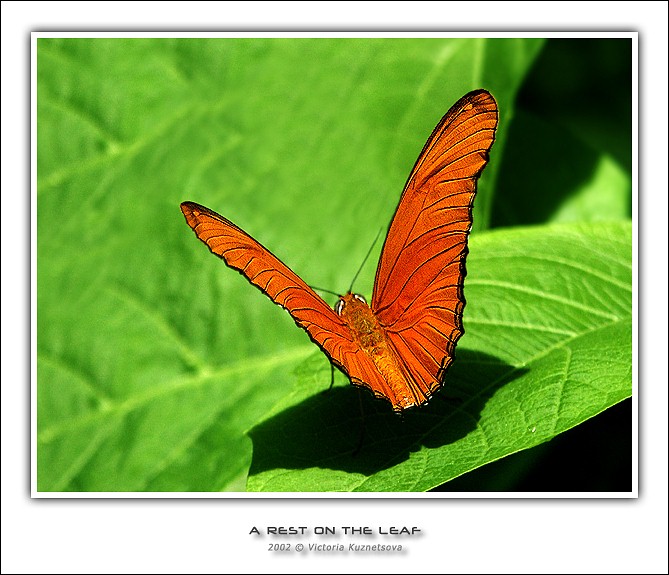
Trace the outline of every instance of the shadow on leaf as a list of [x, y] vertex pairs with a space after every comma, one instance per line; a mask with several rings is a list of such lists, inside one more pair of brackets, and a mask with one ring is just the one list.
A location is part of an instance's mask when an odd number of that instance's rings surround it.
[[[447, 376], [445, 385], [425, 407], [411, 409], [400, 415], [392, 411], [389, 403], [375, 398], [368, 391], [350, 385], [338, 386], [309, 397], [271, 417], [248, 431], [254, 446], [250, 476], [276, 469], [304, 469], [316, 467], [363, 474], [369, 476], [406, 460], [411, 452], [423, 447], [436, 448], [456, 442], [476, 428], [483, 407], [499, 388], [526, 372], [484, 353], [462, 349]], [[300, 491], [300, 485], [294, 485], [294, 491]]]

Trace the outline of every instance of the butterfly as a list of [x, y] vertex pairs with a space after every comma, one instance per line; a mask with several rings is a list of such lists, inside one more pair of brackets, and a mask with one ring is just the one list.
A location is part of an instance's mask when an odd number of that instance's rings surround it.
[[488, 160], [498, 121], [496, 100], [486, 90], [476, 90], [465, 95], [452, 106], [433, 130], [410, 173], [388, 231], [378, 264], [370, 305], [361, 294], [349, 292], [339, 297], [333, 309], [301, 278], [261, 244], [229, 220], [204, 206], [189, 201], [180, 205], [186, 221], [201, 241], [230, 267], [237, 270], [277, 304], [288, 311], [296, 323], [327, 356], [331, 363], [347, 375], [352, 384], [368, 388], [375, 396], [387, 399], [397, 412], [426, 403], [443, 384], [445, 373], [453, 361], [456, 344], [464, 332], [462, 318], [465, 301], [463, 286], [466, 273], [465, 262], [477, 181]]

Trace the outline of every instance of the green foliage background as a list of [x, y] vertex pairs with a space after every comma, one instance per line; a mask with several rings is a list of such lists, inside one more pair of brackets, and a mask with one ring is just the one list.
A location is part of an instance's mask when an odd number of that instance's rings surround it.
[[[552, 458], [549, 445], [622, 406], [631, 395], [631, 40], [452, 39], [39, 39], [37, 56], [38, 484], [39, 491], [348, 491], [542, 489], [531, 473]], [[207, 252], [185, 225], [178, 204], [186, 199], [200, 202], [230, 218], [282, 258], [310, 284], [344, 292], [377, 232], [388, 224], [411, 166], [436, 122], [460, 96], [477, 87], [492, 91], [500, 107], [500, 128], [477, 195], [466, 286], [465, 334], [445, 389], [427, 407], [398, 418], [383, 403], [362, 395], [366, 430], [360, 453], [352, 456], [361, 428], [358, 394], [339, 373], [330, 392], [330, 365], [289, 316]], [[609, 463], [614, 452], [627, 490], [631, 481], [630, 413], [622, 412], [611, 433], [601, 433], [585, 457]], [[364, 267], [355, 290], [370, 295], [375, 263]], [[553, 490], [612, 489], [606, 486], [562, 481]], [[579, 476], [574, 465], [564, 476]]]

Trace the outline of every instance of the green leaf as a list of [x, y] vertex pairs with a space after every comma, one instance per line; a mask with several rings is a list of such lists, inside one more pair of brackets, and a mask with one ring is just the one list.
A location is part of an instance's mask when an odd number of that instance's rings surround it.
[[[313, 396], [314, 384], [304, 384], [277, 405], [267, 419], [251, 431], [255, 451], [248, 488], [257, 491], [423, 491], [505, 456], [540, 444], [594, 416], [631, 395], [632, 335], [632, 295], [631, 226], [628, 222], [519, 228], [479, 234], [471, 238], [465, 292], [469, 303], [465, 311], [465, 334], [458, 347], [456, 360], [447, 377], [445, 388], [423, 409], [411, 410], [402, 418], [364, 392], [364, 423], [351, 385]], [[364, 425], [362, 448], [355, 452]]]
[[[536, 39], [41, 39], [37, 51], [37, 478], [39, 491], [242, 490], [251, 460], [253, 444], [245, 434], [292, 390], [294, 366], [313, 353], [313, 345], [283, 312], [209, 254], [188, 229], [177, 206], [184, 200], [198, 201], [226, 215], [267, 245], [311, 284], [345, 291], [379, 227], [388, 224], [409, 171], [428, 134], [449, 106], [470, 89], [484, 87], [496, 94], [504, 121], [477, 198], [477, 226], [486, 228], [515, 94], [544, 41]], [[322, 356], [316, 355], [310, 392], [329, 386], [329, 367]], [[368, 265], [359, 282], [363, 291], [371, 289], [373, 266]]]
[[497, 183], [498, 190], [490, 222], [492, 226], [511, 225], [528, 225], [553, 221], [630, 220], [632, 213], [632, 49], [630, 38], [585, 39], [567, 39], [553, 38], [548, 40], [518, 95], [507, 136], [504, 161], [500, 167]]

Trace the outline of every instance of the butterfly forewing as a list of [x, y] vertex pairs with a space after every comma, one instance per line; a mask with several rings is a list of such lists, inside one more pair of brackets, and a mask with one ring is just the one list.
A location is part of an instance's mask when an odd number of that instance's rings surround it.
[[498, 119], [496, 101], [487, 91], [479, 90], [468, 94], [459, 100], [440, 121], [425, 145], [409, 177], [387, 235], [377, 270], [371, 306], [397, 355], [398, 363], [419, 403], [425, 402], [440, 385], [443, 373], [453, 360], [455, 345], [463, 332], [462, 313], [465, 303], [463, 291], [468, 236], [472, 221], [472, 209], [477, 180], [488, 159], [488, 152], [493, 142]]
[[211, 252], [223, 259], [228, 266], [237, 270], [275, 302], [288, 310], [298, 326], [306, 330], [314, 342], [318, 344], [335, 363], [341, 367], [348, 356], [356, 351], [349, 330], [332, 308], [319, 296], [296, 274], [268, 250], [253, 238], [224, 217], [209, 209], [193, 202], [184, 202], [180, 205], [187, 222], [199, 239], [207, 245]]

